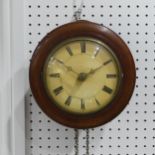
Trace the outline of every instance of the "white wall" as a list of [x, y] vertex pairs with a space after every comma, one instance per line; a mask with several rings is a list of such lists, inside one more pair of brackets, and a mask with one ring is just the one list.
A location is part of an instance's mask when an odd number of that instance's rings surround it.
[[11, 102], [12, 104], [11, 97], [11, 67], [10, 69], [11, 63], [10, 43], [10, 12], [9, 7], [10, 3], [9, 0], [4, 0], [6, 1], [1, 1], [0, 8], [1, 13], [0, 14], [1, 19], [0, 26], [0, 68], [1, 74], [0, 79], [1, 83], [0, 90], [0, 129], [1, 139], [0, 137], [1, 145], [1, 154], [10, 155], [11, 153], [11, 147], [12, 143], [11, 138]]
[[11, 0], [2, 0], [0, 3], [0, 61], [0, 70], [1, 74], [0, 79], [1, 83], [0, 84], [0, 138], [0, 155], [23, 155], [25, 151], [25, 128], [24, 115], [25, 117], [24, 108], [25, 87], [24, 78], [24, 68], [23, 64], [24, 64], [23, 42], [23, 26], [22, 28], [23, 23], [22, 19], [23, 11], [22, 6], [23, 8], [23, 3], [19, 0], [9, 1]]

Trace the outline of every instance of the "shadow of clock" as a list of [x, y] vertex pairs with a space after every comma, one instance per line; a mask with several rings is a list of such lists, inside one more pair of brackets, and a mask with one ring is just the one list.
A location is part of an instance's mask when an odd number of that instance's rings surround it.
[[[26, 155], [32, 154], [35, 155], [42, 155], [46, 154], [51, 155], [72, 155], [83, 154], [87, 154], [91, 152], [95, 149], [98, 144], [100, 145], [101, 138], [101, 130], [102, 130], [104, 134], [104, 126], [99, 127], [87, 130], [88, 129], [74, 129], [66, 127], [52, 120], [46, 116], [38, 106], [35, 101], [30, 90], [28, 90], [25, 96], [25, 136]], [[18, 105], [15, 113], [19, 113], [16, 116], [16, 121], [17, 119], [19, 125], [22, 124], [22, 120], [19, 116], [20, 114], [23, 110], [23, 103]]]
[[[75, 155], [77, 151], [78, 151], [76, 146], [77, 144], [76, 133], [74, 129], [66, 127], [52, 120], [44, 114], [42, 110], [38, 106], [35, 101], [30, 90], [28, 90], [26, 94], [25, 105], [25, 116], [26, 138], [26, 146], [27, 154], [31, 154], [36, 155], [40, 154], [57, 155]], [[80, 130], [78, 137], [85, 131]]]

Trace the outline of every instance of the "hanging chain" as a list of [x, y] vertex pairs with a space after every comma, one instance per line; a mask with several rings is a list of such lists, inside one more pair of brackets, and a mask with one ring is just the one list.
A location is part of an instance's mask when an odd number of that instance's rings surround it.
[[[75, 147], [74, 145], [75, 149], [75, 155], [79, 155], [79, 129], [74, 129], [75, 133]], [[86, 155], [89, 155], [89, 129], [86, 129]]]
[[79, 6], [77, 10], [76, 8], [77, 4], [76, 6], [76, 0], [73, 0], [73, 20], [76, 21], [81, 19], [82, 9], [84, 4], [84, 0], [82, 0], [80, 5]]
[[86, 155], [89, 155], [89, 129], [86, 129]]
[[[79, 155], [79, 129], [74, 129], [75, 133], [75, 138], [74, 136], [75, 142], [75, 146], [74, 144], [75, 150], [75, 155]], [[86, 131], [86, 154], [84, 155], [89, 155], [89, 150], [90, 152], [89, 147], [89, 129], [84, 130]]]
[[78, 129], [74, 129], [75, 133], [75, 138], [74, 136], [75, 140], [75, 147], [74, 145], [75, 149], [75, 155], [79, 155], [79, 130]]

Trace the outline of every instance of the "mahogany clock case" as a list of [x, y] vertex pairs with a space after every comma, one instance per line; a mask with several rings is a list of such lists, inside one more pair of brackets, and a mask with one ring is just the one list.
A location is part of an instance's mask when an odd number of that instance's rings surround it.
[[[104, 26], [94, 23], [87, 21], [82, 20], [66, 24], [55, 29], [46, 35], [41, 41], [38, 45], [32, 57], [30, 66], [29, 73], [30, 86], [35, 99], [37, 103], [44, 112], [48, 116], [52, 119], [64, 125], [74, 128], [85, 128], [96, 127], [100, 125], [104, 124], [110, 121], [118, 115], [119, 115], [124, 108], [128, 104], [134, 90], [136, 75], [135, 65], [133, 58], [129, 49], [123, 40], [115, 33], [111, 30]], [[42, 75], [43, 73], [43, 68], [47, 58], [53, 49], [59, 44], [69, 39], [76, 38], [78, 37], [88, 37], [92, 38], [97, 39], [104, 43], [112, 49], [116, 56], [120, 64], [122, 71], [122, 77], [121, 84], [119, 88], [118, 92], [114, 99], [111, 103], [101, 110], [95, 113], [84, 115], [79, 115], [67, 112], [58, 107], [49, 97], [45, 89]]]

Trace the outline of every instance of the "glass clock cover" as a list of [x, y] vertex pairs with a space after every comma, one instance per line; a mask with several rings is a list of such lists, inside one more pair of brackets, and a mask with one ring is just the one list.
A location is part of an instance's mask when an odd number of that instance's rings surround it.
[[51, 53], [46, 60], [43, 71], [44, 86], [47, 92], [50, 99], [53, 100], [56, 105], [63, 110], [66, 111], [77, 114], [88, 114], [96, 112], [102, 109], [107, 105], [111, 103], [117, 93], [119, 86], [121, 82], [121, 68], [118, 60], [113, 51], [105, 44], [96, 39], [84, 37], [80, 37], [67, 40], [61, 43], [55, 48], [51, 51]]

